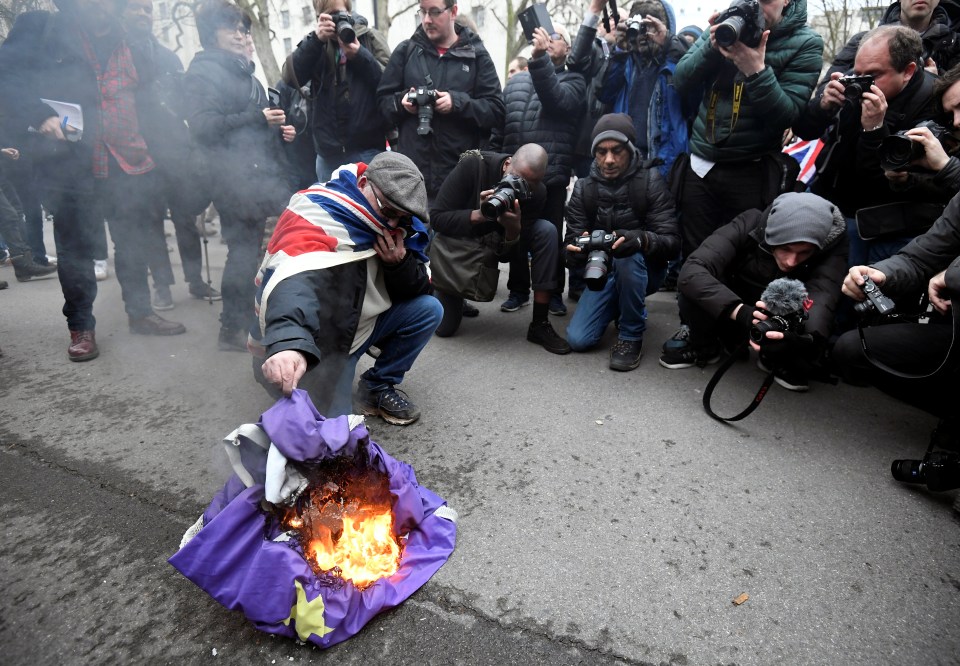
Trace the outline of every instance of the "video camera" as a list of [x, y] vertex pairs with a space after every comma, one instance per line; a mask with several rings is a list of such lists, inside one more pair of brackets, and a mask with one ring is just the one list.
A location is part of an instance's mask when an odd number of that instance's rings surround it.
[[584, 271], [584, 280], [588, 289], [592, 291], [599, 291], [603, 289], [607, 281], [611, 260], [610, 253], [617, 236], [613, 233], [607, 233], [603, 230], [593, 230], [589, 236], [583, 236], [576, 239], [576, 244], [581, 248], [581, 252], [588, 253], [587, 260]]
[[434, 111], [433, 108], [436, 102], [437, 96], [437, 90], [424, 86], [420, 86], [413, 92], [407, 93], [407, 100], [418, 107], [418, 120], [417, 135], [424, 136], [433, 132], [431, 124]]
[[340, 11], [329, 14], [334, 22], [337, 35], [341, 42], [345, 44], [349, 44], [356, 41], [356, 33], [354, 29], [356, 22], [352, 14], [348, 12]]
[[490, 198], [483, 202], [480, 207], [481, 214], [489, 221], [495, 221], [505, 212], [513, 209], [514, 202], [518, 200], [522, 202], [532, 198], [532, 191], [525, 179], [515, 174], [506, 174], [499, 183], [495, 186], [494, 191]]
[[768, 284], [760, 297], [767, 308], [759, 310], [767, 316], [767, 320], [760, 320], [750, 328], [749, 335], [751, 340], [758, 345], [769, 341], [765, 334], [770, 331], [785, 333], [803, 333], [803, 326], [808, 317], [807, 309], [809, 304], [807, 290], [801, 281], [788, 278], [779, 278]]
[[861, 75], [859, 76], [844, 76], [839, 78], [838, 81], [844, 88], [843, 92], [845, 99], [855, 104], [859, 104], [861, 98], [864, 91], [869, 91], [874, 84], [874, 77], [871, 75]]
[[766, 310], [759, 310], [769, 317], [765, 320], [758, 321], [751, 328], [749, 334], [752, 341], [758, 344], [763, 344], [766, 339], [766, 333], [770, 331], [785, 333], [791, 332], [802, 333], [804, 324], [808, 317], [806, 310], [802, 308], [796, 311], [785, 314], [773, 314]]
[[756, 48], [760, 44], [765, 26], [765, 21], [760, 4], [757, 0], [733, 0], [728, 8], [721, 13], [716, 19], [714, 36], [718, 45], [728, 48], [738, 41], [751, 48]]
[[[906, 130], [902, 130], [893, 135], [883, 138], [879, 152], [881, 167], [889, 171], [903, 171], [908, 169], [913, 161], [923, 157], [925, 151], [923, 145], [910, 139], [906, 134]], [[950, 152], [946, 144], [950, 137], [948, 130], [933, 120], [927, 120], [918, 124], [916, 128], [927, 127], [947, 152]]]
[[854, 309], [857, 314], [861, 316], [868, 314], [875, 311], [878, 315], [883, 316], [891, 314], [895, 311], [896, 305], [891, 299], [884, 295], [877, 285], [868, 277], [864, 275], [864, 283], [861, 287], [861, 289], [867, 297], [867, 299], [854, 305]]
[[894, 460], [891, 466], [891, 472], [894, 479], [903, 483], [926, 484], [930, 491], [939, 492], [960, 488], [960, 453], [949, 451], [928, 451], [922, 460]]

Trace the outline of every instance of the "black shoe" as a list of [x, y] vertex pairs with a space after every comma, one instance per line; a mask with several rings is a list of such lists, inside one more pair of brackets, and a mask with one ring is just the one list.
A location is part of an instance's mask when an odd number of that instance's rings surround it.
[[189, 292], [193, 298], [201, 300], [218, 301], [222, 300], [222, 296], [220, 292], [211, 286], [202, 282], [197, 283], [190, 283]]
[[659, 362], [662, 367], [669, 369], [682, 369], [697, 366], [701, 368], [718, 362], [722, 356], [719, 346], [703, 348], [696, 348], [688, 344], [682, 347], [677, 347], [663, 353], [660, 357]]
[[185, 333], [186, 329], [183, 324], [167, 320], [152, 312], [150, 315], [142, 318], [129, 318], [129, 324], [130, 332], [135, 334], [165, 336], [176, 335]]
[[540, 345], [549, 352], [556, 354], [563, 355], [571, 352], [571, 348], [565, 339], [564, 339], [557, 334], [549, 322], [532, 322], [528, 329], [527, 340]]
[[372, 391], [365, 387], [363, 379], [359, 383], [356, 396], [355, 407], [359, 413], [369, 416], [379, 416], [389, 423], [396, 425], [409, 425], [420, 418], [420, 409], [408, 399], [404, 393], [391, 386], [376, 391]]
[[15, 257], [11, 259], [16, 278], [20, 282], [26, 282], [36, 278], [47, 277], [57, 272], [57, 266], [42, 266], [34, 263], [31, 256], [23, 256]]
[[[789, 368], [781, 367], [774, 370], [774, 379], [777, 384], [788, 390], [796, 392], [805, 392], [809, 391], [809, 379], [805, 376]], [[768, 362], [761, 358], [757, 362], [757, 367], [764, 372], [770, 372]]]
[[609, 365], [610, 369], [617, 371], [629, 371], [638, 367], [642, 354], [642, 341], [631, 341], [619, 339], [612, 348], [610, 354], [610, 360]]
[[248, 335], [246, 330], [221, 327], [218, 338], [218, 349], [222, 351], [231, 351], [244, 352], [248, 351], [247, 345]]
[[480, 313], [478, 309], [470, 303], [464, 299], [461, 313], [463, 317], [471, 317], [469, 318], [477, 317]]

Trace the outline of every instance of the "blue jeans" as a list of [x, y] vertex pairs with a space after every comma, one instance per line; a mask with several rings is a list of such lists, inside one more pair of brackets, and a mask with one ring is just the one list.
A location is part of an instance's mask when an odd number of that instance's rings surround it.
[[324, 182], [329, 181], [332, 171], [342, 165], [359, 162], [369, 163], [375, 156], [384, 150], [383, 148], [375, 148], [371, 149], [355, 150], [332, 157], [326, 159], [318, 153], [316, 161], [316, 170], [318, 182]]
[[666, 272], [665, 268], [649, 272], [643, 252], [638, 252], [628, 257], [612, 259], [607, 282], [603, 289], [598, 291], [584, 290], [566, 332], [568, 341], [574, 351], [583, 351], [597, 344], [610, 322], [619, 318], [620, 326], [619, 339], [631, 341], [642, 341], [646, 326], [645, 297], [657, 292]]
[[330, 406], [325, 416], [331, 417], [352, 413], [352, 387], [357, 363], [371, 346], [377, 346], [382, 352], [373, 367], [362, 374], [361, 381], [368, 390], [377, 390], [400, 384], [420, 353], [429, 341], [441, 320], [443, 312], [440, 302], [432, 296], [422, 295], [410, 300], [396, 303], [379, 315], [372, 334], [351, 356], [341, 371]]

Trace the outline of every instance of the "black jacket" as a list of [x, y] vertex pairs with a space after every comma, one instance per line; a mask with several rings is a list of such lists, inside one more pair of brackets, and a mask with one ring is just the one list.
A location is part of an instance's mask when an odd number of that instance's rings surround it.
[[284, 81], [295, 88], [310, 85], [310, 120], [313, 136], [314, 148], [319, 155], [331, 159], [350, 151], [385, 147], [385, 124], [377, 105], [377, 92], [384, 66], [389, 56], [389, 50], [385, 38], [377, 31], [358, 24], [355, 28], [360, 47], [356, 56], [342, 65], [338, 63], [336, 39], [322, 43], [312, 31], [301, 41], [284, 66]]
[[503, 93], [506, 109], [504, 127], [494, 129], [491, 145], [493, 149], [513, 154], [522, 144], [537, 143], [547, 151], [549, 158], [544, 184], [548, 186], [568, 184], [572, 172], [575, 148], [585, 110], [586, 86], [583, 75], [555, 66], [547, 54], [530, 60], [528, 70], [517, 74], [508, 81]]
[[[640, 161], [638, 153], [635, 149], [631, 164], [617, 180], [610, 181], [601, 177], [595, 163], [591, 167], [589, 178], [577, 180], [567, 206], [565, 244], [571, 245], [585, 232], [601, 229], [607, 232], [617, 231], [620, 236], [625, 232], [639, 232], [635, 250], [641, 251], [652, 266], [662, 267], [677, 255], [680, 245], [679, 228], [672, 195], [656, 168], [649, 168]], [[644, 201], [631, 202], [629, 180], [644, 179]], [[592, 182], [596, 185], [597, 201], [595, 207], [585, 200], [585, 190], [593, 188]], [[597, 211], [591, 220], [591, 209]]]
[[859, 208], [900, 201], [926, 201], [929, 195], [925, 190], [919, 189], [900, 191], [893, 190], [880, 165], [880, 149], [883, 139], [900, 131], [915, 127], [920, 121], [933, 118], [936, 114], [933, 88], [936, 77], [919, 67], [907, 86], [894, 98], [889, 100], [883, 126], [873, 132], [865, 132], [861, 126], [859, 105], [844, 104], [838, 112], [828, 112], [821, 109], [819, 95], [810, 100], [803, 115], [794, 125], [794, 132], [803, 139], [823, 138], [825, 144], [817, 160], [817, 174], [811, 190], [838, 205], [846, 216], [852, 217]]
[[258, 218], [281, 213], [292, 190], [287, 180], [279, 128], [268, 125], [262, 110], [269, 106], [265, 91], [253, 75], [253, 65], [244, 58], [219, 49], [207, 49], [197, 53], [190, 65], [184, 83], [185, 107], [192, 136], [205, 151], [208, 168], [213, 178], [213, 199], [218, 209], [229, 208], [246, 217]]
[[843, 217], [837, 215], [821, 249], [812, 255], [808, 261], [786, 274], [781, 271], [764, 239], [767, 219], [770, 211], [769, 206], [764, 212], [757, 209], [748, 210], [714, 232], [686, 259], [678, 280], [678, 291], [715, 319], [726, 318], [739, 303], [755, 304], [770, 281], [784, 276], [804, 282], [812, 303], [805, 332], [814, 334], [824, 341], [829, 337], [840, 292], [840, 287], [847, 271], [847, 254], [848, 244]]
[[[420, 26], [410, 40], [402, 41], [394, 51], [383, 73], [377, 93], [380, 110], [389, 123], [397, 125], [399, 132], [398, 151], [411, 158], [423, 173], [428, 194], [434, 196], [464, 151], [486, 147], [491, 129], [501, 125], [504, 117], [504, 106], [499, 79], [493, 62], [479, 37], [466, 27], [456, 26], [458, 41], [441, 57]], [[454, 108], [447, 114], [434, 114], [431, 123], [433, 132], [425, 136], [417, 135], [418, 117], [403, 110], [401, 100], [411, 88], [425, 85], [441, 92], [450, 92]]]

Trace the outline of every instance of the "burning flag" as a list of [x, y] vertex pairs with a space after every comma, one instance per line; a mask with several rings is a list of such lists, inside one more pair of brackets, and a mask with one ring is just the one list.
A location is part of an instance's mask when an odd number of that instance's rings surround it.
[[377, 613], [400, 604], [442, 566], [455, 548], [456, 514], [436, 495], [418, 484], [412, 467], [390, 457], [370, 439], [360, 416], [323, 419], [304, 392], [298, 390], [263, 414], [260, 424], [241, 426], [224, 441], [235, 474], [224, 486], [169, 560], [173, 566], [227, 608], [241, 611], [262, 631], [303, 639], [326, 648], [355, 634]]

